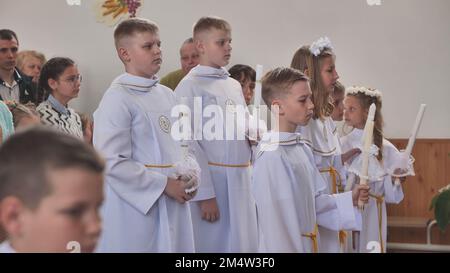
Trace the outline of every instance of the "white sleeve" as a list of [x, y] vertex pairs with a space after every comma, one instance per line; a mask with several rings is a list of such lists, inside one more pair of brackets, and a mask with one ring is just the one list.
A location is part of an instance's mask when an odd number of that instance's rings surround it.
[[329, 229], [337, 231], [342, 230], [360, 230], [362, 221], [361, 214], [357, 208], [353, 206], [352, 193], [351, 191], [345, 193], [330, 195], [326, 194], [322, 194], [316, 197], [316, 207], [317, 221], [318, 225], [325, 227]]
[[316, 174], [315, 187], [315, 201], [317, 220], [318, 225], [322, 226], [329, 229], [338, 231], [343, 229], [352, 230], [356, 230], [360, 229], [360, 216], [361, 218], [360, 212], [353, 207], [352, 191], [331, 195], [325, 193], [325, 182], [317, 169], [315, 169]]
[[386, 203], [391, 203], [398, 204], [403, 200], [404, 196], [403, 190], [402, 189], [402, 185], [396, 185], [394, 184], [391, 176], [387, 175], [385, 177], [383, 182], [384, 190], [385, 197], [384, 198]]
[[[395, 185], [392, 178], [389, 174], [384, 177], [383, 185], [384, 187], [385, 203], [392, 203], [397, 204], [401, 202], [404, 198], [404, 194], [402, 189], [402, 185]], [[386, 169], [391, 168], [395, 161], [397, 161], [400, 154], [398, 150], [393, 144], [386, 140], [383, 140], [383, 154], [384, 168]]]
[[201, 170], [200, 184], [196, 196], [190, 201], [198, 201], [210, 199], [216, 197], [214, 187], [212, 181], [211, 174], [209, 170], [208, 160], [206, 155], [203, 150], [200, 146], [197, 141], [193, 141], [190, 143], [192, 151], [193, 151]]
[[142, 213], [146, 214], [163, 193], [167, 183], [167, 177], [157, 172], [145, 168], [144, 164], [136, 161], [132, 157], [132, 139], [131, 135], [133, 118], [136, 107], [131, 107], [131, 103], [123, 96], [118, 92], [108, 92], [104, 97], [94, 115], [94, 124], [93, 142], [95, 147], [102, 155], [106, 161], [106, 181], [119, 196]]
[[338, 173], [341, 180], [341, 183], [343, 187], [345, 187], [347, 178], [347, 171], [344, 164], [342, 164], [342, 154], [338, 155], [333, 155], [333, 165], [336, 170]]

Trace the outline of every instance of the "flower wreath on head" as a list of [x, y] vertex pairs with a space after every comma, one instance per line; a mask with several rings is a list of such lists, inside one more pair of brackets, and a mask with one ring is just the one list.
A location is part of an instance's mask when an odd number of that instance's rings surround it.
[[329, 38], [325, 36], [320, 38], [316, 41], [312, 43], [312, 44], [309, 48], [310, 52], [316, 57], [326, 48], [333, 50], [333, 47]]
[[346, 89], [346, 94], [356, 94], [360, 93], [368, 96], [377, 98], [379, 100], [383, 99], [382, 98], [382, 93], [378, 90], [373, 88], [369, 88], [361, 86], [352, 86]]

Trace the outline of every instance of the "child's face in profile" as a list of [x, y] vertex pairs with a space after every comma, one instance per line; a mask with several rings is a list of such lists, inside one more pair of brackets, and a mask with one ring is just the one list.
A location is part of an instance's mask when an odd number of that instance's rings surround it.
[[327, 91], [331, 94], [333, 93], [334, 89], [336, 83], [339, 78], [339, 76], [337, 73], [335, 66], [335, 61], [334, 57], [330, 56], [326, 57], [321, 60], [321, 66], [320, 71], [323, 84]]
[[80, 168], [55, 169], [47, 174], [53, 189], [50, 194], [42, 199], [38, 207], [34, 210], [25, 209], [22, 214], [21, 229], [19, 238], [11, 242], [17, 251], [34, 252], [68, 252], [71, 248], [67, 246], [69, 242], [74, 241], [79, 242], [81, 252], [92, 252], [95, 248], [99, 236], [101, 231], [101, 220], [98, 211], [103, 199], [102, 187], [103, 183], [103, 175]]
[[202, 35], [203, 37], [200, 41], [198, 47], [197, 47], [201, 57], [201, 64], [204, 65], [216, 68], [224, 67], [229, 63], [231, 56], [232, 47], [231, 46], [231, 33], [228, 31], [213, 28], [208, 31]]
[[162, 59], [161, 42], [158, 33], [153, 33], [146, 31], [148, 32], [139, 32], [128, 38], [130, 40], [126, 42], [127, 60], [126, 64], [128, 72], [134, 75], [146, 78], [152, 78], [160, 69], [162, 63]]
[[331, 116], [334, 121], [341, 121], [343, 120], [344, 110], [344, 106], [343, 102], [344, 98], [344, 92], [338, 93], [336, 95], [335, 91], [332, 95], [333, 102], [334, 108], [332, 113]]
[[61, 97], [65, 99], [70, 100], [77, 97], [80, 90], [81, 81], [81, 77], [77, 68], [77, 66], [73, 65], [67, 67], [64, 71], [58, 78], [55, 82], [53, 79], [53, 84], [50, 85], [53, 90], [54, 96]]
[[243, 77], [241, 77], [241, 78], [239, 81], [241, 85], [243, 93], [243, 95], [247, 105], [249, 105], [253, 96], [255, 87], [255, 81], [252, 81], [251, 79]]
[[365, 119], [366, 113], [361, 104], [357, 98], [353, 96], [346, 96], [344, 100], [344, 115], [345, 123], [350, 126], [360, 129], [363, 129], [365, 125]]
[[279, 109], [280, 113], [280, 119], [284, 119], [289, 125], [291, 127], [295, 129], [298, 124], [302, 126], [307, 125], [313, 114], [314, 105], [312, 101], [312, 95], [310, 87], [308, 82], [304, 81], [296, 81], [292, 86], [288, 94], [280, 99]]

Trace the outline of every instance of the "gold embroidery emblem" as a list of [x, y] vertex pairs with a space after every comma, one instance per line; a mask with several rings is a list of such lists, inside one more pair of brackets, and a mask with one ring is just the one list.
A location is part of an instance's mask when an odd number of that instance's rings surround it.
[[166, 116], [162, 115], [159, 118], [159, 124], [162, 131], [166, 133], [170, 133], [171, 122], [170, 121]]

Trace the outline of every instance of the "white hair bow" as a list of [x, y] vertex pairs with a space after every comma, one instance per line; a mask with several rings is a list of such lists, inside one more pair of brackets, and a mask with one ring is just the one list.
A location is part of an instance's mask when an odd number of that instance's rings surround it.
[[313, 42], [309, 49], [312, 54], [317, 57], [325, 48], [328, 48], [333, 49], [333, 47], [329, 38], [325, 36], [318, 39], [317, 41]]

